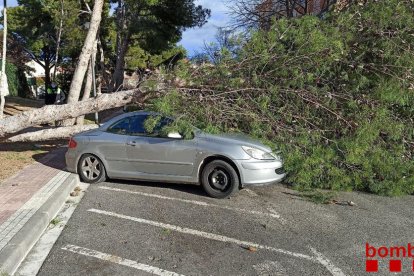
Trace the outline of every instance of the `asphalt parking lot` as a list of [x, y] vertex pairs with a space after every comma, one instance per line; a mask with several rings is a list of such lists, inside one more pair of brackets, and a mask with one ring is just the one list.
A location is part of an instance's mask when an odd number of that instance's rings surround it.
[[[48, 256], [38, 275], [365, 275], [365, 242], [378, 246], [406, 245], [414, 240], [413, 197], [387, 198], [357, 193], [341, 193], [340, 200], [352, 200], [357, 205], [318, 205], [297, 196], [295, 192], [280, 185], [249, 188], [241, 191], [231, 199], [219, 200], [208, 198], [198, 186], [128, 182], [108, 182], [97, 185], [91, 185]], [[389, 275], [388, 259], [379, 259], [379, 272], [374, 275]], [[411, 260], [402, 259], [403, 271], [412, 273]]]

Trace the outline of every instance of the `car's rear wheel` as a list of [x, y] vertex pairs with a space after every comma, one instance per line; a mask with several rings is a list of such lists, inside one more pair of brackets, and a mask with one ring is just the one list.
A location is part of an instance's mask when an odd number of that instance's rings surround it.
[[105, 168], [101, 160], [97, 157], [91, 154], [84, 154], [79, 161], [78, 166], [78, 170], [80, 177], [83, 182], [90, 183], [97, 183], [102, 182], [106, 180], [106, 173]]
[[202, 171], [201, 182], [202, 185], [207, 194], [215, 198], [225, 198], [231, 196], [234, 192], [238, 190], [239, 186], [239, 179], [236, 170], [228, 163], [222, 160], [214, 160], [206, 165]]

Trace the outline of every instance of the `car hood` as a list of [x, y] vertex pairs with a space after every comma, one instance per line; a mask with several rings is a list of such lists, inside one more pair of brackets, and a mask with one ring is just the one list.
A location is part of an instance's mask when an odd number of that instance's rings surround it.
[[217, 135], [209, 134], [202, 132], [200, 132], [197, 136], [200, 138], [212, 141], [217, 141], [219, 144], [220, 142], [227, 143], [238, 144], [242, 146], [249, 146], [257, 148], [263, 150], [267, 152], [271, 152], [272, 151], [270, 147], [266, 146], [262, 143], [244, 134], [221, 134]]

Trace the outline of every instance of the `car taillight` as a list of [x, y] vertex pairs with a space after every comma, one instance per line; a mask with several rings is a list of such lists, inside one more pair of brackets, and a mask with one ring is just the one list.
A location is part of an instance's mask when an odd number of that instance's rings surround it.
[[69, 149], [72, 149], [77, 147], [77, 142], [72, 138], [70, 138], [68, 146]]

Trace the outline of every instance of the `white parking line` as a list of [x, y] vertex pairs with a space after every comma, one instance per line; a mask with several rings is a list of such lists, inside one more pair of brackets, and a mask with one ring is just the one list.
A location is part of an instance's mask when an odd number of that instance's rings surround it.
[[310, 247], [310, 249], [319, 263], [321, 263], [332, 275], [339, 276], [345, 276], [345, 274], [338, 268], [328, 259], [314, 248], [312, 247]]
[[286, 270], [279, 262], [267, 260], [263, 262], [255, 265], [253, 265], [253, 268], [256, 272], [257, 276], [271, 275], [274, 276], [284, 276], [289, 274]]
[[103, 210], [94, 209], [90, 209], [87, 211], [95, 213], [114, 217], [128, 220], [153, 226], [174, 231], [185, 234], [188, 234], [208, 239], [224, 242], [236, 244], [243, 247], [253, 247], [258, 249], [262, 249], [270, 251], [287, 255], [298, 258], [304, 259], [318, 263], [325, 267], [333, 276], [344, 276], [345, 274], [338, 268], [333, 265], [328, 259], [312, 248], [311, 249], [315, 256], [311, 256], [282, 249], [272, 247], [251, 242], [244, 241], [221, 235], [178, 226], [150, 220], [120, 214]]
[[260, 216], [275, 218], [279, 220], [281, 224], [286, 224], [286, 220], [281, 217], [276, 211], [272, 209], [270, 213], [244, 209], [240, 208], [214, 204], [201, 201], [183, 199], [164, 196], [155, 194], [151, 194], [142, 192], [126, 190], [122, 189], [100, 186], [100, 189], [126, 193], [139, 195], [149, 197], [168, 200], [177, 201], [197, 205], [207, 207], [211, 207], [229, 210], [238, 212]]
[[272, 247], [264, 245], [257, 244], [252, 242], [244, 241], [239, 240], [225, 236], [220, 235], [211, 233], [178, 226], [155, 221], [124, 215], [102, 210], [94, 209], [90, 209], [87, 211], [96, 213], [129, 220], [166, 229], [186, 234], [197, 236], [208, 239], [224, 242], [237, 244], [237, 245], [248, 248], [249, 247], [253, 247], [259, 249], [263, 249], [292, 256], [295, 257], [310, 260], [315, 260], [315, 258], [310, 256], [299, 253], [292, 252], [285, 250]]
[[162, 269], [157, 267], [151, 266], [137, 262], [132, 260], [126, 259], [113, 255], [108, 254], [90, 249], [69, 244], [61, 249], [68, 251], [85, 256], [91, 257], [121, 265], [125, 266], [157, 275], [162, 276], [184, 276], [184, 275]]

